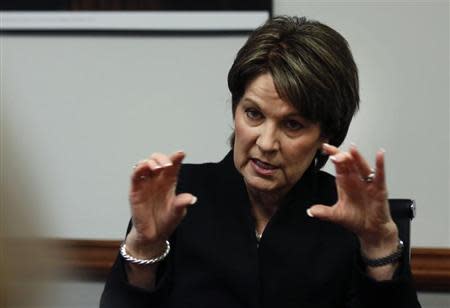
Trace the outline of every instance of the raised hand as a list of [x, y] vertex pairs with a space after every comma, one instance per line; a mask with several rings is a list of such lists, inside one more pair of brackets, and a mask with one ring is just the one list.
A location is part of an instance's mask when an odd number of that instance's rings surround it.
[[394, 251], [398, 243], [398, 230], [390, 214], [387, 198], [388, 194], [385, 180], [384, 161], [384, 151], [380, 150], [376, 153], [375, 170], [374, 174], [370, 166], [354, 145], [347, 153], [325, 143], [322, 150], [329, 155], [331, 160], [335, 164], [338, 199], [334, 206], [316, 205], [307, 210], [310, 216], [340, 224], [357, 235], [360, 241], [362, 249], [365, 255], [374, 258], [385, 256]]
[[131, 177], [131, 185], [129, 194], [129, 198], [132, 215], [133, 227], [126, 240], [127, 248], [137, 257], [141, 256], [146, 258], [150, 258], [160, 253], [164, 246], [164, 243], [170, 236], [185, 215], [188, 206], [196, 202], [196, 197], [191, 194], [187, 193], [176, 195], [175, 191], [176, 187], [178, 172], [185, 155], [183, 152], [177, 152], [169, 156], [159, 153], [152, 154], [148, 159], [140, 161], [136, 166]]

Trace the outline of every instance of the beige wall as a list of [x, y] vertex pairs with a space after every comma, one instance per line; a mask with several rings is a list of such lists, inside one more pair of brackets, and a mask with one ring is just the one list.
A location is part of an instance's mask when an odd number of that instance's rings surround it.
[[[130, 170], [135, 161], [154, 151], [172, 151], [183, 148], [188, 154], [187, 162], [218, 161], [227, 151], [227, 138], [231, 130], [226, 74], [234, 55], [245, 39], [241, 36], [224, 37], [78, 36], [65, 35], [53, 36], [8, 36], [1, 36], [1, 129], [2, 180], [9, 193], [2, 197], [5, 203], [15, 202], [36, 209], [35, 222], [42, 225], [43, 235], [60, 237], [121, 239], [129, 215], [126, 197]], [[347, 140], [356, 142], [369, 157], [381, 146], [387, 150], [389, 188], [392, 197], [409, 197], [417, 200], [418, 214], [413, 226], [412, 242], [414, 246], [450, 246], [449, 235], [449, 176], [449, 39], [448, 2], [380, 2], [282, 1], [275, 1], [275, 13], [305, 15], [325, 22], [339, 30], [349, 41], [360, 69], [362, 107], [352, 126]], [[21, 228], [15, 223], [11, 228]]]
[[443, 1], [290, 1], [275, 1], [275, 14], [289, 14], [302, 15], [322, 21], [339, 30], [348, 40], [360, 69], [361, 91], [361, 108], [352, 125], [344, 147], [352, 140], [370, 157], [380, 146], [387, 151], [387, 175], [391, 197], [403, 197], [412, 198], [417, 201], [417, 218], [413, 221], [412, 242], [414, 246], [450, 246], [450, 180], [449, 76], [449, 3]]

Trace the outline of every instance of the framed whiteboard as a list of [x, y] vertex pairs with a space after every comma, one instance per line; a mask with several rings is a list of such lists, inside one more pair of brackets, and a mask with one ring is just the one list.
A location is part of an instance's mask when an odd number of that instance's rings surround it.
[[105, 31], [162, 32], [243, 32], [250, 31], [260, 25], [272, 15], [272, 1], [268, 0], [259, 1], [255, 0], [249, 1], [230, 0], [222, 1], [206, 1], [196, 0], [182, 1], [178, 0], [116, 1], [95, 1], [67, 0], [65, 1], [46, 1], [36, 4], [32, 1], [4, 1], [0, 4], [1, 12], [1, 29], [8, 32], [33, 31], [73, 31], [84, 32], [88, 31], [101, 32]]

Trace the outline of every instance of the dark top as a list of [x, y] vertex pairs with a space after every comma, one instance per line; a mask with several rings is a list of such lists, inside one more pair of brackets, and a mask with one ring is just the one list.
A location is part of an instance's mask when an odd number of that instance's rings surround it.
[[393, 281], [377, 282], [366, 275], [360, 258], [358, 241], [355, 235], [338, 225], [306, 216], [306, 209], [316, 203], [333, 205], [337, 197], [334, 177], [324, 172], [314, 172], [310, 168], [288, 194], [285, 201], [266, 226], [258, 248], [255, 233], [255, 227], [243, 178], [234, 167], [231, 151], [221, 163], [187, 164], [182, 166], [177, 187], [177, 192], [188, 192], [198, 197], [197, 203], [190, 207], [187, 214], [170, 239], [172, 248], [168, 258], [161, 263], [158, 272], [156, 289], [151, 292], [132, 286], [127, 281], [123, 260], [119, 255], [107, 280], [101, 300], [100, 308], [113, 307], [213, 307], [217, 308], [252, 307], [334, 307], [385, 307], [409, 308], [420, 307], [412, 281], [408, 260], [404, 257]]

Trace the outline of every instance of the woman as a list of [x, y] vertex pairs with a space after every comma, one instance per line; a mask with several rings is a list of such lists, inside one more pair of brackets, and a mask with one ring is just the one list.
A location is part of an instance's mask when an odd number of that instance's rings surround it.
[[[376, 153], [375, 172], [354, 146], [346, 153], [336, 148], [342, 143], [359, 102], [357, 69], [345, 39], [334, 30], [322, 24], [302, 18], [276, 17], [257, 29], [238, 53], [228, 75], [235, 129], [231, 141], [232, 150], [221, 162], [197, 165], [181, 164], [185, 153], [177, 152], [169, 156], [157, 152], [138, 163], [132, 175], [130, 194], [132, 221], [126, 239], [108, 280], [101, 301], [102, 307], [419, 307], [396, 226], [389, 213], [384, 173], [384, 151]], [[329, 156], [335, 166], [336, 179], [320, 170]]]

